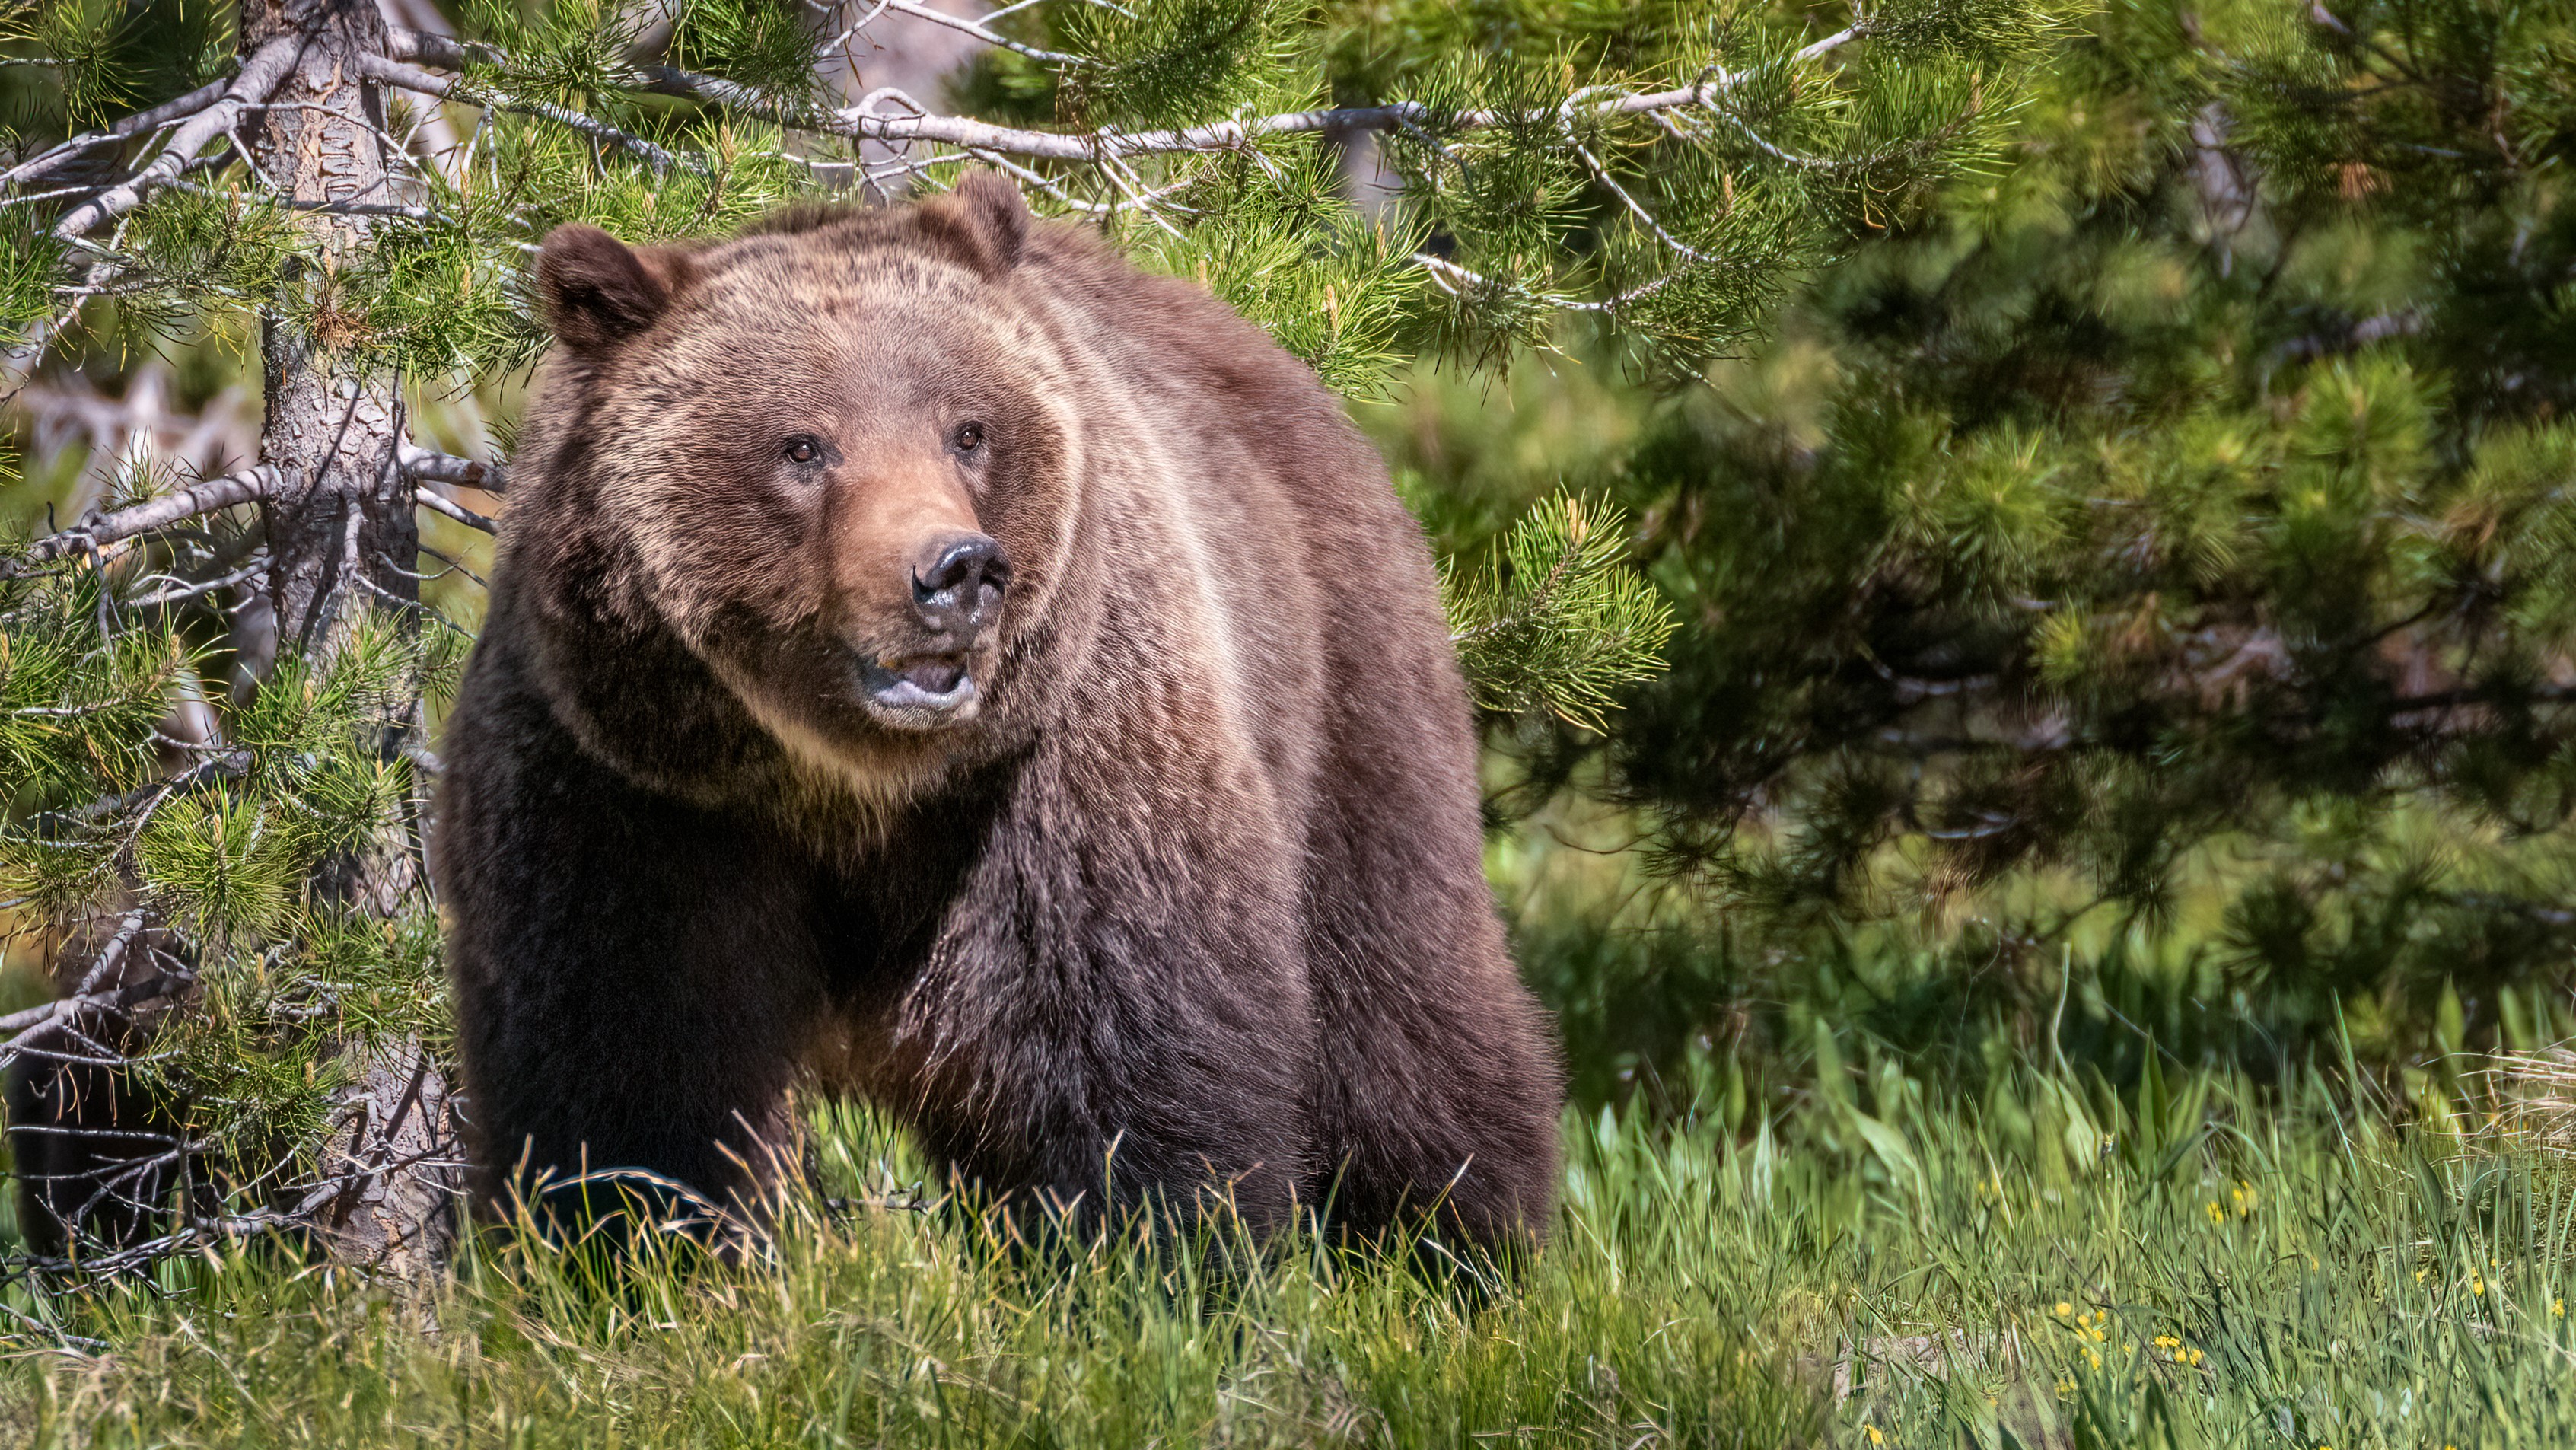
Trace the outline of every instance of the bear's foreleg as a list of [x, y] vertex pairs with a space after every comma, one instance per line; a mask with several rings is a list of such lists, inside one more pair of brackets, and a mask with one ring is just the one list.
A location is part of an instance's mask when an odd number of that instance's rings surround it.
[[480, 728], [452, 754], [440, 852], [469, 1132], [477, 1139], [486, 1203], [507, 1213], [525, 1198], [543, 1219], [616, 1210], [622, 1198], [642, 1197], [654, 1218], [675, 1209], [757, 1221], [767, 1194], [796, 1150], [786, 1096], [819, 1012], [820, 986], [806, 901], [812, 869], [770, 837], [737, 821], [637, 791], [584, 757], [541, 715], [522, 714], [507, 733]]
[[1263, 817], [1209, 788], [1195, 810], [1149, 810], [1105, 792], [1026, 791], [950, 911], [928, 965], [905, 996], [891, 1041], [911, 1061], [910, 1086], [891, 1099], [962, 1179], [1047, 1213], [1067, 1212], [1091, 1228], [1150, 1206], [1162, 1228], [1247, 1226], [1258, 1235], [1291, 1223], [1313, 1154], [1305, 1091], [1316, 1038], [1294, 919], [1294, 882]]

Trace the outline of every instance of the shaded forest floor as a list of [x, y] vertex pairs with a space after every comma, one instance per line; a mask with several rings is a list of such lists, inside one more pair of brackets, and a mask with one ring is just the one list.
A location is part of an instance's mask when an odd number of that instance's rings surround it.
[[2467, 1135], [2378, 1128], [2314, 1081], [2262, 1096], [2226, 1078], [2150, 1083], [2126, 1100], [2032, 1073], [2023, 1090], [2065, 1104], [2051, 1152], [2014, 1148], [1961, 1112], [1820, 1098], [1750, 1138], [1640, 1113], [1569, 1119], [1566, 1200], [1555, 1244], [1512, 1282], [1478, 1292], [1433, 1284], [1401, 1264], [1285, 1250], [1251, 1271], [1209, 1275], [1115, 1245], [1078, 1256], [1013, 1255], [973, 1215], [906, 1196], [919, 1171], [898, 1140], [856, 1113], [820, 1119], [829, 1189], [863, 1206], [794, 1226], [770, 1266], [645, 1273], [604, 1294], [566, 1262], [490, 1242], [435, 1304], [434, 1321], [273, 1249], [171, 1266], [159, 1290], [12, 1301], [56, 1330], [21, 1333], [0, 1389], [0, 1436], [38, 1445], [556, 1446], [1819, 1445], [2459, 1447], [2576, 1442], [2576, 1334], [2565, 1315], [2576, 1235], [2576, 1159], [2509, 1118]]

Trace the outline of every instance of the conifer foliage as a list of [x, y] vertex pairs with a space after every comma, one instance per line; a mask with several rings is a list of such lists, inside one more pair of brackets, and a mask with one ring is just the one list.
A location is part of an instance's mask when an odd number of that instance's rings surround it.
[[[2576, 575], [2570, 572], [2576, 388], [2576, 9], [2474, 0], [2291, 4], [2113, 0], [2057, 53], [2005, 158], [1818, 278], [1771, 345], [1654, 411], [1593, 483], [1646, 523], [1642, 557], [1680, 616], [1671, 672], [1634, 693], [1610, 737], [1561, 730], [1530, 752], [1529, 801], [1605, 759], [1611, 793], [1644, 811], [1659, 864], [1722, 920], [1742, 962], [1834, 963], [1878, 931], [1930, 946], [1935, 981], [1873, 982], [1867, 1021], [1912, 1051], [1968, 1054], [1991, 1022], [2037, 1052], [2072, 970], [2134, 1073], [2143, 1055], [2352, 1053], [2393, 1069], [2480, 1045], [2536, 1046], [2576, 1030], [2559, 1004], [2576, 954], [2568, 833], [2576, 788]], [[1706, 1019], [1675, 1018], [1665, 1066]]]
[[[260, 452], [219, 477], [134, 476], [77, 520], [27, 516], [0, 578], [0, 899], [53, 945], [65, 996], [0, 1022], [16, 1083], [13, 1127], [45, 1273], [124, 1270], [213, 1234], [266, 1226], [312, 1234], [347, 1261], [400, 1274], [425, 1271], [452, 1232], [453, 1145], [432, 896], [419, 860], [438, 709], [464, 648], [464, 626], [423, 604], [423, 583], [473, 571], [421, 534], [424, 516], [489, 533], [459, 485], [506, 497], [506, 458], [444, 456], [413, 437], [417, 409], [514, 378], [544, 346], [520, 286], [528, 256], [551, 226], [589, 221], [635, 242], [719, 233], [792, 198], [879, 202], [948, 185], [969, 164], [1016, 177], [1038, 210], [1101, 226], [1151, 266], [1199, 279], [1350, 394], [1371, 393], [1408, 357], [1481, 364], [1577, 329], [1671, 376], [1745, 339], [1786, 282], [1990, 155], [2051, 21], [2023, 0], [1888, 0], [1831, 16], [1736, 1], [1284, 4], [1279, 0], [1021, 0], [970, 20], [906, 0], [826, 5], [774, 0], [464, 0], [438, 28], [392, 25], [371, 0], [21, 0], [5, 34], [6, 170], [0, 170], [0, 319], [16, 379], [157, 346], [246, 349], [261, 361]], [[1612, 688], [1654, 667], [1668, 620], [1624, 566], [1618, 515], [1568, 498], [1538, 512], [1493, 565], [1457, 575], [1458, 629], [1489, 705], [1599, 725]], [[887, 16], [958, 30], [980, 53], [947, 97], [850, 86]]]

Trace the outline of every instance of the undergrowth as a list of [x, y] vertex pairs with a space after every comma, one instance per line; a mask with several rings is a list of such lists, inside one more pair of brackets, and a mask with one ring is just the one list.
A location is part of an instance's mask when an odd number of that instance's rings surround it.
[[2121, 1097], [2022, 1066], [2022, 1095], [2061, 1104], [2046, 1154], [1973, 1103], [1940, 1107], [1913, 1092], [1817, 1097], [1747, 1135], [1639, 1108], [1569, 1115], [1565, 1202], [1552, 1246], [1506, 1281], [1423, 1278], [1420, 1256], [1368, 1259], [1279, 1244], [1252, 1265], [1221, 1230], [1210, 1253], [1164, 1257], [1123, 1240], [1076, 1252], [1025, 1252], [964, 1206], [915, 1197], [923, 1172], [899, 1139], [866, 1114], [829, 1110], [816, 1117], [830, 1207], [794, 1212], [769, 1261], [739, 1268], [648, 1262], [612, 1283], [524, 1241], [488, 1237], [430, 1305], [405, 1304], [271, 1245], [169, 1266], [157, 1287], [18, 1299], [0, 1432], [32, 1445], [482, 1446], [1803, 1445], [2466, 1447], [2576, 1441], [2569, 1320], [2576, 1159], [2512, 1119], [2390, 1129], [2312, 1075], [2258, 1089], [2236, 1075], [2196, 1074]]

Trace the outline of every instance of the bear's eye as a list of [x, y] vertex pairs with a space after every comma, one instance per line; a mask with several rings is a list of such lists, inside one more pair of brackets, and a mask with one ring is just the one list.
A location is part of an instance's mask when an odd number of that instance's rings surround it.
[[967, 422], [958, 426], [952, 435], [951, 446], [960, 454], [971, 454], [981, 447], [985, 438], [984, 426], [976, 422]]
[[782, 456], [788, 461], [800, 465], [814, 463], [820, 456], [820, 450], [814, 439], [803, 437], [797, 437], [787, 441], [782, 450]]

